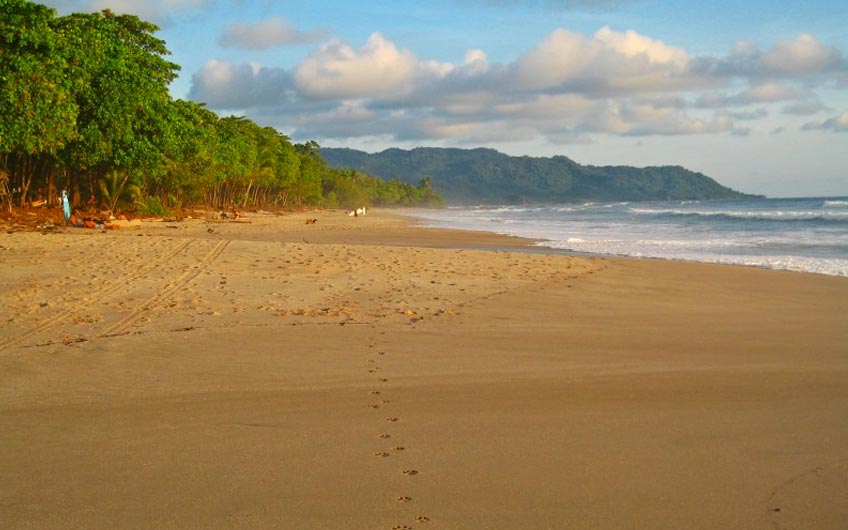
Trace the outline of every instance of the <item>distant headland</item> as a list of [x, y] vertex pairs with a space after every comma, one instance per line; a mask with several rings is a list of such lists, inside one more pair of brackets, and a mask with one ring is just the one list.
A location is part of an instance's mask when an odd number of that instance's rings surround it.
[[329, 166], [350, 168], [386, 179], [397, 179], [405, 183], [417, 183], [429, 177], [432, 187], [451, 204], [508, 204], [589, 201], [697, 200], [750, 198], [754, 196], [738, 192], [722, 185], [706, 175], [677, 166], [645, 167], [581, 165], [564, 156], [555, 156], [550, 158], [509, 156], [493, 149], [419, 148], [408, 150], [393, 148], [372, 154], [348, 148], [322, 148], [319, 152]]

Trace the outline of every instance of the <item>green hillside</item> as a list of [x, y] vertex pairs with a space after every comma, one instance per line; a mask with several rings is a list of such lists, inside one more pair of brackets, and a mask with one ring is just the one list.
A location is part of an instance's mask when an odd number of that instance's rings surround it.
[[384, 178], [415, 184], [425, 177], [431, 177], [433, 187], [451, 204], [502, 204], [589, 201], [694, 200], [743, 198], [748, 196], [721, 185], [707, 176], [676, 166], [638, 168], [623, 166], [591, 166], [581, 165], [564, 156], [548, 158], [530, 157], [512, 157], [491, 149], [416, 148], [411, 150], [391, 149], [373, 154], [346, 148], [321, 148], [321, 155], [330, 166], [351, 168]]

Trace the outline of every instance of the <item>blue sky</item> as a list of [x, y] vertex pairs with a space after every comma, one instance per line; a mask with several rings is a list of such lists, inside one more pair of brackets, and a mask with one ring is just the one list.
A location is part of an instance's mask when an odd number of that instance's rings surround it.
[[680, 165], [704, 173], [738, 190], [775, 196], [848, 195], [848, 2], [816, 0], [800, 2], [771, 1], [595, 0], [457, 0], [344, 2], [340, 1], [278, 2], [263, 0], [54, 0], [45, 2], [64, 13], [104, 9], [136, 14], [156, 23], [183, 72], [171, 88], [173, 96], [203, 102], [223, 115], [241, 114], [290, 135], [296, 141], [313, 139], [326, 146], [348, 146], [369, 151], [420, 146], [492, 147], [513, 155], [547, 156], [563, 154], [581, 163], [600, 165]]

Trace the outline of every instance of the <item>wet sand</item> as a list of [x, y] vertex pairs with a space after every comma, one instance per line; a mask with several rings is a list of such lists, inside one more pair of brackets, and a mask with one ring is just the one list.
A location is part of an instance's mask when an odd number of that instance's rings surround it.
[[250, 214], [242, 221], [145, 222], [139, 231], [0, 232], [0, 528], [33, 529], [254, 529], [699, 529], [842, 529], [848, 525], [848, 279], [826, 276], [654, 260], [617, 260], [521, 252], [529, 242], [495, 235], [423, 228], [383, 211], [355, 219], [335, 212], [286, 215]]

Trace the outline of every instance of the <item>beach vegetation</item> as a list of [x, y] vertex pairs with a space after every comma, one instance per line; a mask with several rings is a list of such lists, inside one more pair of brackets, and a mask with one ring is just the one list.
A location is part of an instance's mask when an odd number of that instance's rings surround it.
[[98, 186], [102, 200], [101, 206], [107, 210], [114, 211], [118, 208], [119, 204], [124, 208], [132, 206], [139, 200], [143, 193], [141, 186], [131, 178], [133, 173], [115, 170], [110, 172], [98, 180]]
[[149, 196], [147, 197], [139, 198], [136, 204], [136, 210], [140, 215], [159, 217], [163, 217], [172, 215], [171, 209], [166, 206], [162, 198], [155, 196]]
[[97, 13], [59, 15], [51, 8], [24, 0], [0, 0], [0, 171], [3, 175], [3, 202], [23, 206], [36, 202], [56, 206], [62, 189], [68, 191], [74, 207], [97, 206], [113, 211], [134, 209], [151, 214], [183, 206], [203, 205], [209, 209], [230, 208], [350, 207], [437, 204], [440, 198], [415, 185], [387, 181], [359, 172], [328, 167], [316, 142], [295, 143], [283, 133], [239, 116], [220, 117], [200, 103], [171, 98], [168, 88], [181, 68], [167, 59], [170, 54], [165, 42], [155, 36], [158, 27], [133, 15], [117, 15], [108, 9]]

